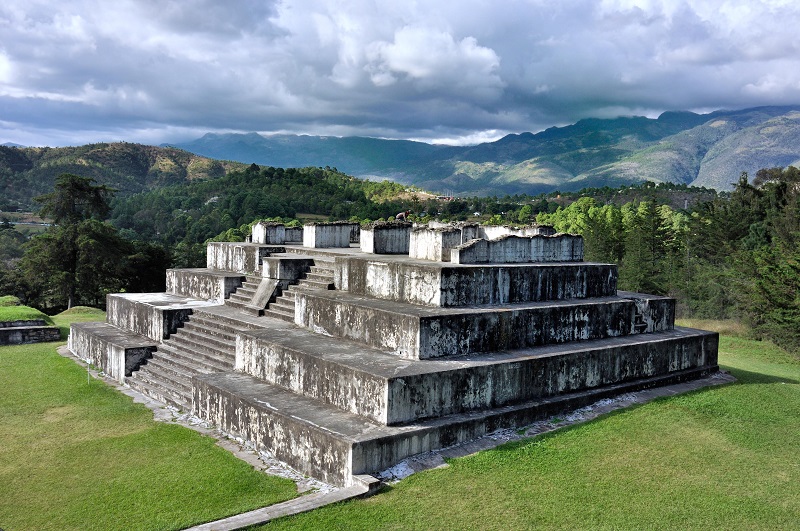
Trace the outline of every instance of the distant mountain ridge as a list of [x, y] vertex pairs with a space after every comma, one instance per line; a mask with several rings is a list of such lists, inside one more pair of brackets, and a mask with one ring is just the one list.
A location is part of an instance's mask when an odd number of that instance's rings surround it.
[[107, 185], [117, 190], [119, 195], [127, 195], [169, 185], [200, 179], [207, 179], [219, 177], [234, 169], [243, 169], [247, 166], [240, 163], [218, 161], [179, 149], [120, 142], [93, 144], [75, 147], [45, 148], [24, 148], [0, 146], [0, 210], [35, 207], [31, 198], [51, 191], [56, 177], [64, 172], [94, 178], [98, 183]]
[[357, 177], [387, 178], [433, 190], [482, 195], [550, 192], [556, 190], [577, 190], [585, 187], [616, 186], [644, 181], [669, 182], [727, 190], [743, 171], [753, 174], [761, 168], [800, 164], [800, 106], [756, 108], [700, 114], [686, 111], [666, 112], [656, 119], [641, 117], [624, 117], [612, 119], [586, 119], [565, 127], [553, 127], [537, 133], [510, 134], [494, 142], [462, 147], [432, 145], [420, 142], [357, 137], [239, 134], [207, 134], [197, 140], [173, 145], [199, 155], [220, 159], [280, 167], [330, 166]]

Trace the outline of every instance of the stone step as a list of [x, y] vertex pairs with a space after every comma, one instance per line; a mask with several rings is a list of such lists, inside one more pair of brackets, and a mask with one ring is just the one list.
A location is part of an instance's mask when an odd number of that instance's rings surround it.
[[272, 307], [272, 306], [264, 311], [264, 316], [273, 318], [290, 323], [294, 323], [294, 312], [288, 313], [290, 312], [286, 311]]
[[270, 304], [269, 309], [277, 309], [281, 311], [294, 314], [295, 306], [295, 302], [293, 298], [289, 298], [279, 297], [274, 302]]
[[263, 308], [258, 307], [253, 305], [249, 301], [244, 301], [234, 300], [230, 298], [225, 301], [226, 305], [239, 310], [247, 314], [255, 316], [263, 315]]
[[199, 340], [195, 337], [190, 337], [179, 333], [174, 335], [167, 343], [179, 350], [186, 350], [206, 356], [210, 359], [217, 359], [227, 361], [235, 356], [235, 343], [232, 345], [219, 345]]
[[187, 338], [197, 343], [207, 345], [215, 349], [227, 352], [231, 352], [235, 351], [235, 335], [222, 332], [215, 334], [210, 333], [208, 329], [195, 324], [191, 327], [189, 326], [190, 322], [187, 322], [176, 337]]
[[330, 283], [333, 284], [333, 275], [328, 275], [317, 273], [308, 273], [303, 280], [310, 281]]
[[138, 371], [137, 379], [147, 381], [154, 384], [162, 382], [168, 382], [171, 388], [186, 396], [191, 396], [192, 387], [191, 383], [191, 379], [194, 374], [199, 374], [195, 371], [189, 370], [185, 367], [167, 363], [160, 359], [153, 359]]
[[178, 392], [172, 387], [170, 382], [166, 381], [162, 381], [155, 383], [145, 379], [143, 375], [139, 375], [137, 370], [131, 377], [126, 378], [125, 383], [130, 387], [149, 397], [187, 412], [191, 412], [191, 394], [186, 394]]
[[302, 279], [298, 282], [298, 286], [307, 287], [311, 289], [322, 290], [331, 290], [335, 287], [333, 281], [323, 280], [316, 280], [305, 278], [307, 279]]
[[[386, 424], [399, 424], [415, 420], [493, 408], [518, 402], [599, 387], [618, 381], [716, 364], [709, 356], [716, 346], [717, 335], [709, 332], [682, 328], [660, 333], [583, 341], [578, 344], [558, 345], [433, 360], [408, 360], [347, 340], [332, 340], [303, 328], [276, 325], [264, 329], [242, 334], [238, 370], [270, 383], [352, 413]], [[271, 363], [263, 364], [268, 355]]]
[[[638, 331], [648, 333], [673, 329], [675, 300], [670, 298], [629, 293], [624, 296], [471, 307], [432, 308], [400, 302], [353, 295], [349, 292], [295, 289], [295, 301], [304, 308], [298, 324], [325, 335], [350, 339], [410, 359], [425, 359], [544, 346], [631, 335], [640, 335], [634, 325], [636, 313], [644, 313], [647, 327]], [[378, 322], [382, 333], [373, 332]]]
[[184, 370], [201, 373], [225, 371], [232, 369], [235, 357], [226, 359], [222, 359], [178, 346], [166, 344], [159, 345], [159, 351], [162, 355], [160, 356], [154, 355], [153, 359], [157, 359], [165, 363], [178, 366]]
[[646, 388], [680, 382], [710, 374], [710, 369], [690, 369], [663, 376], [635, 379], [601, 388], [520, 403], [467, 414], [456, 414], [399, 426], [385, 426], [314, 400], [237, 372], [221, 373], [197, 376], [194, 394], [198, 417], [213, 420], [222, 430], [258, 444], [260, 449], [266, 449], [298, 471], [336, 485], [345, 485], [352, 475], [374, 473], [386, 469], [409, 456], [435, 450], [476, 439], [499, 430], [521, 427], [550, 416], [579, 408], [605, 398]]
[[243, 330], [249, 330], [263, 327], [265, 320], [261, 317], [244, 314], [236, 310], [222, 305], [199, 309], [192, 314], [192, 319], [206, 324], [235, 334]]
[[202, 333], [214, 338], [218, 341], [225, 342], [235, 342], [236, 331], [214, 327], [214, 323], [205, 322], [198, 318], [194, 318], [193, 320], [185, 321], [183, 329], [185, 331], [189, 331], [193, 333]]

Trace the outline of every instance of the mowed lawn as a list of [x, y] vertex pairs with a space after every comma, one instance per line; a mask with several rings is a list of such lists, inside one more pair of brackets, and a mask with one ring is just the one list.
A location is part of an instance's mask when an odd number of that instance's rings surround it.
[[[343, 503], [274, 522], [261, 529], [787, 529], [800, 529], [800, 360], [771, 345], [723, 335], [719, 361], [740, 380], [735, 384], [707, 389], [612, 413], [596, 420], [449, 462], [449, 467], [413, 475], [369, 499]], [[212, 440], [182, 427], [153, 422], [151, 412], [98, 381], [88, 383], [84, 369], [54, 353], [56, 344], [0, 348], [0, 529], [177, 529], [295, 496], [294, 484], [257, 473], [216, 446]]]
[[313, 512], [279, 520], [262, 529], [780, 529], [800, 529], [800, 360], [771, 345], [723, 335], [720, 348], [720, 364], [735, 375], [739, 383], [707, 389], [612, 413], [596, 420], [449, 462], [449, 467], [415, 474], [372, 498], [326, 507]]
[[[78, 364], [57, 354], [58, 343], [0, 347], [0, 530], [134, 530], [179, 529], [296, 497], [295, 483], [258, 472], [215, 444], [214, 440], [181, 426], [153, 421], [153, 412], [95, 378], [87, 382], [87, 373]], [[63, 331], [71, 320], [98, 320], [97, 312], [79, 310], [53, 318]]]

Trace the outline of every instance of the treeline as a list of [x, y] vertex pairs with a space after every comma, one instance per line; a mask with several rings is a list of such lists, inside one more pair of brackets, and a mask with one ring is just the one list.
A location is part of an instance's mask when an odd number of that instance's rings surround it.
[[217, 179], [161, 188], [154, 191], [114, 199], [112, 203], [111, 222], [132, 237], [174, 244], [181, 242], [188, 245], [200, 243], [226, 230], [263, 218], [296, 218], [300, 213], [322, 216], [333, 219], [376, 219], [393, 215], [406, 207], [407, 202], [391, 199], [405, 190], [404, 186], [386, 181], [380, 183], [359, 180], [339, 172], [333, 168], [290, 168], [260, 167], [254, 164], [244, 171], [236, 171]]
[[758, 335], [792, 350], [800, 349], [800, 170], [790, 167], [759, 170], [752, 184], [744, 173], [732, 192], [699, 204], [690, 210], [674, 209], [651, 198], [618, 206], [585, 197], [551, 214], [538, 214], [536, 222], [550, 224], [560, 231], [578, 233], [584, 235], [586, 260], [619, 263], [619, 289], [674, 296], [678, 298], [680, 316], [721, 319], [732, 318], [745, 320]]

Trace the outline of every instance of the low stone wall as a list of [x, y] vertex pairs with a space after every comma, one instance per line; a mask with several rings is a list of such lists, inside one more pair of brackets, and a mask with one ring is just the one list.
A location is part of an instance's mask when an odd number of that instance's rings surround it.
[[460, 264], [494, 263], [499, 264], [505, 263], [558, 262], [583, 262], [583, 240], [580, 236], [565, 234], [551, 236], [526, 236], [506, 235], [493, 240], [475, 239], [451, 249], [450, 262]]
[[166, 274], [166, 292], [171, 294], [211, 301], [221, 304], [245, 281], [245, 276], [226, 274], [203, 268], [195, 269], [167, 269]]
[[[193, 412], [199, 417], [213, 422], [215, 426], [222, 430], [252, 442], [258, 448], [267, 449], [279, 459], [298, 471], [334, 485], [347, 485], [351, 479], [350, 456], [352, 441], [344, 439], [338, 434], [325, 429], [316, 424], [305, 421], [298, 415], [292, 415], [289, 408], [269, 406], [278, 400], [274, 388], [253, 379], [248, 375], [233, 373], [217, 373], [193, 376]], [[294, 394], [292, 398], [295, 407], [304, 405], [302, 398]], [[307, 417], [314, 406], [309, 404], [305, 411]]]
[[347, 222], [335, 222], [331, 223], [316, 223], [303, 225], [303, 246], [311, 248], [346, 248], [350, 246], [352, 234], [359, 224]]
[[71, 325], [68, 348], [74, 355], [98, 367], [108, 375], [121, 383], [151, 357], [157, 346], [156, 342], [135, 334], [125, 331], [103, 322], [91, 322], [87, 323], [75, 323]]
[[[308, 341], [300, 341], [286, 335], [260, 331], [243, 332], [237, 336], [235, 370], [302, 395], [317, 399], [343, 410], [383, 423], [387, 423], [386, 378], [317, 356], [310, 349]], [[352, 346], [341, 342], [328, 340], [317, 346], [340, 360], [353, 356]]]
[[675, 300], [670, 298], [647, 296], [647, 301], [615, 298], [509, 307], [498, 309], [489, 307], [466, 310], [433, 310], [354, 297], [339, 292], [297, 291], [295, 295], [296, 324], [330, 336], [350, 339], [410, 359], [425, 359], [537, 347], [547, 345], [665, 331], [673, 329]]
[[251, 242], [255, 244], [266, 244], [283, 245], [286, 241], [286, 236], [285, 227], [282, 223], [266, 222], [259, 222], [251, 227]]
[[286, 243], [302, 243], [303, 239], [303, 227], [285, 227], [285, 239]]
[[444, 262], [450, 261], [450, 250], [462, 244], [462, 233], [461, 229], [453, 227], [431, 228], [419, 228], [415, 229], [411, 232], [409, 245], [409, 256], [412, 258]]
[[[58, 328], [54, 326], [34, 325], [25, 325], [21, 326], [4, 326], [0, 327], [0, 345], [10, 345], [27, 344], [56, 341], [60, 341], [60, 332]], [[31, 321], [17, 321], [24, 323]], [[38, 321], [43, 324], [45, 321]]]
[[501, 266], [463, 265], [448, 266], [441, 264], [388, 260], [377, 261], [359, 257], [337, 257], [335, 263], [335, 284], [337, 288], [358, 295], [421, 305], [439, 307], [517, 303], [614, 296], [617, 288], [617, 266], [612, 264], [577, 263], [505, 265]]
[[265, 278], [275, 279], [279, 281], [282, 288], [285, 289], [288, 285], [296, 283], [310, 268], [314, 263], [314, 259], [311, 257], [299, 255], [295, 257], [266, 257], [262, 259], [262, 276]]
[[360, 236], [360, 248], [362, 252], [373, 254], [409, 254], [410, 238], [412, 224], [403, 222], [394, 222], [392, 223], [376, 223], [361, 227]]
[[108, 294], [107, 301], [106, 319], [108, 323], [126, 331], [132, 332], [158, 342], [168, 338], [191, 314], [193, 308], [199, 308], [214, 305], [213, 302], [201, 301], [164, 293], [144, 293], [124, 294]]
[[5, 328], [28, 327], [37, 327], [48, 326], [44, 319], [32, 319], [28, 320], [24, 320], [6, 321], [0, 322], [0, 329]]
[[269, 246], [254, 243], [228, 242], [208, 242], [207, 247], [207, 268], [214, 270], [246, 274], [255, 274], [260, 271], [262, 258], [272, 253], [278, 253], [286, 251], [283, 247]]
[[[562, 348], [502, 365], [486, 363], [390, 378], [388, 396], [393, 424], [403, 424], [402, 419], [418, 419], [412, 424], [393, 426], [370, 425], [366, 430], [364, 423], [343, 417], [332, 420], [337, 414], [333, 408], [260, 381], [249, 375], [234, 372], [198, 375], [193, 378], [194, 413], [228, 432], [250, 441], [258, 448], [267, 449], [299, 471], [336, 485], [346, 485], [353, 474], [373, 473], [390, 467], [407, 457], [475, 439], [503, 428], [521, 426], [619, 394], [699, 378], [716, 370], [716, 334], [683, 329], [657, 340], [605, 345], [587, 350], [566, 351]], [[465, 412], [470, 412], [444, 422], [418, 420]], [[474, 381], [485, 381], [484, 393], [470, 393]]]

